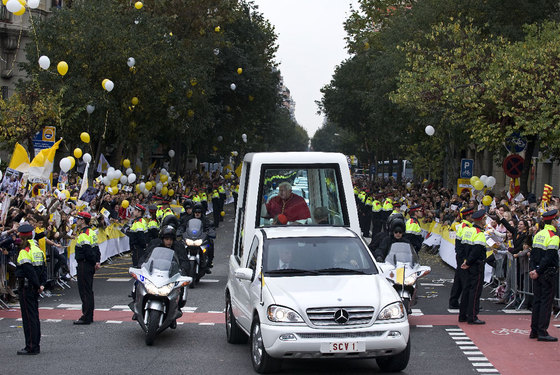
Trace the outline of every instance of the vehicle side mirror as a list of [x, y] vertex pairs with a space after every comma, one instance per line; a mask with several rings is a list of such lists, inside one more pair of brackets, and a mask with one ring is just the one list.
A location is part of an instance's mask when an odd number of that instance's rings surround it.
[[235, 271], [235, 276], [237, 279], [244, 280], [252, 281], [253, 280], [254, 272], [252, 269], [248, 268], [240, 268]]

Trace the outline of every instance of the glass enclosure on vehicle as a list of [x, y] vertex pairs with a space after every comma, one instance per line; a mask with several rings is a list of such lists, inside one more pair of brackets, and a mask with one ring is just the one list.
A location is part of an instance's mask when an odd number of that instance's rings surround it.
[[285, 166], [277, 165], [264, 165], [262, 169], [260, 187], [257, 226], [286, 225], [296, 224], [301, 225], [326, 225], [345, 226], [349, 225], [348, 215], [342, 187], [339, 164], [326, 164], [317, 166], [304, 165], [300, 166], [294, 165]]
[[412, 267], [419, 263], [418, 256], [416, 252], [413, 248], [411, 244], [403, 242], [398, 242], [392, 244], [388, 254], [385, 259], [385, 262], [396, 266], [397, 262], [404, 263]]
[[162, 247], [155, 247], [152, 251], [147, 260], [142, 264], [142, 268], [144, 268], [149, 271], [150, 276], [154, 271], [163, 272], [168, 272], [169, 276], [170, 277], [178, 273], [179, 273], [179, 265], [175, 256], [174, 251], [168, 248]]
[[291, 238], [267, 239], [263, 252], [263, 272], [268, 275], [283, 275], [314, 274], [320, 275], [333, 274], [378, 274], [377, 270], [372, 260], [368, 250], [358, 238], [320, 237], [306, 237], [302, 238]]

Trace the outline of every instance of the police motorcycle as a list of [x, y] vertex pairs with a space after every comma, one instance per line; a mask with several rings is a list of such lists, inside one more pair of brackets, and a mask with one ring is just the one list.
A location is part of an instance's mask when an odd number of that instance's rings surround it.
[[187, 286], [193, 282], [191, 277], [181, 275], [179, 264], [173, 250], [163, 247], [155, 247], [149, 258], [139, 268], [129, 267], [129, 274], [138, 281], [135, 290], [135, 299], [128, 305], [135, 314], [136, 319], [144, 332], [146, 345], [151, 346], [154, 342], [156, 335], [168, 328], [175, 329], [177, 325], [176, 319], [180, 318], [182, 314], [180, 307], [187, 300]]
[[420, 266], [418, 256], [411, 244], [404, 242], [397, 242], [392, 244], [383, 264], [381, 262], [382, 273], [386, 279], [390, 281], [402, 300], [408, 314], [412, 313], [411, 307], [416, 304], [416, 284], [417, 280], [431, 272], [431, 267], [427, 266]]
[[183, 233], [183, 239], [187, 249], [188, 261], [187, 275], [191, 277], [194, 281], [188, 286], [193, 289], [194, 287], [206, 273], [208, 266], [208, 259], [207, 252], [213, 244], [211, 240], [213, 234], [215, 238], [213, 230], [206, 232], [203, 229], [203, 224], [201, 220], [194, 218], [189, 220], [184, 232]]

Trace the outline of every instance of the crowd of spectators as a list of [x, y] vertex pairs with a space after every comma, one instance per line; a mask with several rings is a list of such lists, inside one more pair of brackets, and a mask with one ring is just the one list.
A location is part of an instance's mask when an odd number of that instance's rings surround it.
[[[101, 179], [94, 180], [86, 194], [80, 195], [81, 184], [78, 175], [69, 175], [64, 188], [69, 193], [69, 197], [61, 193], [56, 183], [49, 191], [34, 197], [31, 189], [21, 186], [15, 191], [3, 190], [0, 195], [0, 299], [9, 302], [16, 302], [14, 270], [17, 259], [17, 227], [25, 222], [34, 226], [34, 236], [42, 250], [46, 253], [51, 281], [69, 279], [67, 246], [76, 234], [76, 214], [81, 211], [89, 212], [92, 216], [91, 225], [96, 228], [103, 228], [115, 223], [125, 226], [132, 217], [132, 211], [135, 205], [152, 206], [160, 204], [164, 201], [180, 206], [185, 199], [197, 196], [203, 206], [207, 209], [213, 193], [219, 186], [223, 186], [226, 190], [233, 191], [237, 182], [235, 177], [226, 180], [218, 171], [211, 173], [194, 171], [182, 176], [172, 176], [166, 188], [173, 191], [173, 195], [162, 196], [162, 191], [156, 191], [155, 186], [147, 195], [141, 192], [133, 185], [127, 190], [122, 185], [115, 195], [103, 185]], [[143, 176], [142, 181], [156, 181], [160, 169], [154, 169], [149, 175]], [[129, 204], [122, 205], [125, 199]], [[58, 181], [55, 174], [53, 180]]]

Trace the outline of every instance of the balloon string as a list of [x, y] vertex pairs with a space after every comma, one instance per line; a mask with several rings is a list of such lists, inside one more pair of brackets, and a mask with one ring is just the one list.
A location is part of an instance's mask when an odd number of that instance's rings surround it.
[[104, 131], [103, 134], [102, 139], [105, 139], [105, 136], [107, 127], [108, 119], [109, 109], [107, 109], [106, 114], [104, 127]]
[[38, 40], [35, 27], [31, 9], [29, 11], [29, 16], [32, 29], [34, 36], [36, 49], [37, 51], [37, 58], [39, 58], [39, 53]]

